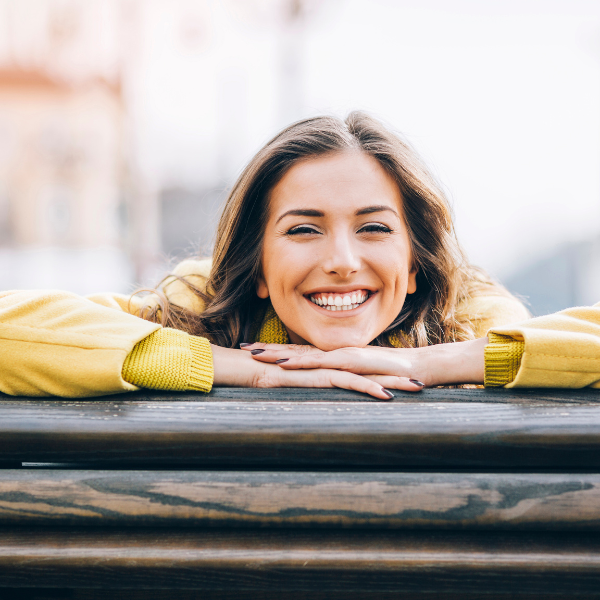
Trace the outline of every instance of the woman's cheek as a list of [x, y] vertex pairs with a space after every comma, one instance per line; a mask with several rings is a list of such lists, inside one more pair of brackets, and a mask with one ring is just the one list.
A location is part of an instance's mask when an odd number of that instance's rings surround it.
[[307, 251], [306, 244], [296, 244], [288, 242], [288, 243], [281, 244], [274, 248], [272, 260], [272, 276], [274, 289], [278, 289], [278, 295], [284, 298], [288, 298], [292, 295], [295, 295], [297, 287], [305, 280], [310, 270], [306, 268], [309, 263], [310, 253]]

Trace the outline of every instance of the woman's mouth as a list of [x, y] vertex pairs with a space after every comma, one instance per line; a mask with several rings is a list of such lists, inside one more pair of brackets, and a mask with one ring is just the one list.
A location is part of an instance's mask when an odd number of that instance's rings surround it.
[[315, 304], [330, 311], [345, 311], [357, 308], [367, 300], [371, 294], [371, 291], [361, 289], [341, 294], [339, 293], [327, 292], [311, 294], [308, 295], [309, 300]]

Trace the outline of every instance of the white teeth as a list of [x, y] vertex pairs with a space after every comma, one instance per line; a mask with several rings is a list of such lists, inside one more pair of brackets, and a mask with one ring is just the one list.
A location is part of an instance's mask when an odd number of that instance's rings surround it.
[[322, 306], [326, 309], [331, 311], [346, 310], [352, 310], [359, 307], [364, 302], [368, 299], [368, 294], [360, 292], [354, 292], [351, 294], [343, 295], [331, 295], [327, 296], [320, 294], [313, 296], [309, 296], [310, 300], [317, 305]]

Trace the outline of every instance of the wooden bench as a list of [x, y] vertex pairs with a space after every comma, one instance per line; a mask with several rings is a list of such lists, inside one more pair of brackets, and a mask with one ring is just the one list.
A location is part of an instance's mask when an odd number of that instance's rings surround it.
[[326, 599], [391, 598], [600, 598], [600, 392], [592, 391], [426, 390], [417, 395], [398, 393], [394, 402], [372, 401], [363, 395], [334, 390], [255, 390], [222, 388], [207, 395], [138, 393], [91, 400], [37, 400], [0, 397], [0, 598], [146, 599], [247, 598]]

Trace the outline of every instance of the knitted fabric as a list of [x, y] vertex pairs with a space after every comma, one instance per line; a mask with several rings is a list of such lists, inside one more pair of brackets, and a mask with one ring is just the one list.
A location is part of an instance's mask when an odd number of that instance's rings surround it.
[[212, 386], [214, 375], [212, 356], [210, 344], [205, 338], [191, 336], [184, 332], [168, 328], [163, 328], [154, 332], [136, 344], [125, 360], [122, 369], [122, 376], [124, 380], [138, 387], [161, 390], [184, 391], [191, 390], [209, 392]]
[[[276, 313], [272, 305], [269, 305], [258, 331], [258, 334], [253, 341], [265, 343], [282, 344], [290, 344], [290, 339], [284, 325]], [[390, 334], [389, 339], [392, 346], [398, 348], [404, 347], [400, 338], [404, 334], [395, 331]]]
[[501, 335], [489, 331], [488, 335], [489, 344], [485, 348], [484, 352], [485, 362], [485, 387], [500, 387], [512, 382], [515, 378], [520, 367], [525, 345], [523, 341], [519, 341], [509, 336]]
[[263, 343], [284, 344], [289, 344], [290, 340], [286, 329], [279, 317], [275, 312], [273, 306], [269, 305], [262, 322], [257, 337], [254, 341]]

